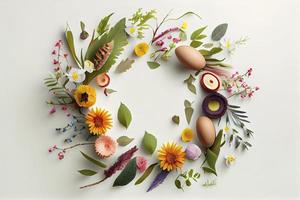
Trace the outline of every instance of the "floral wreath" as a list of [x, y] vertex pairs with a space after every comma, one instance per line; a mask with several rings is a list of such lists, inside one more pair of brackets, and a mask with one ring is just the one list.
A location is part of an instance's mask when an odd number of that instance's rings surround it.
[[[81, 49], [80, 57], [75, 47], [73, 33], [68, 25], [65, 32], [66, 49], [63, 40], [57, 41], [52, 52], [54, 70], [44, 81], [52, 96], [48, 103], [51, 107], [49, 114], [54, 114], [58, 107], [65, 112], [70, 122], [64, 127], [55, 129], [59, 133], [69, 134], [64, 141], [68, 147], [59, 147], [55, 145], [49, 148], [49, 152], [57, 152], [58, 159], [62, 160], [68, 151], [79, 146], [90, 145], [96, 153], [92, 156], [81, 151], [82, 157], [104, 171], [92, 169], [83, 169], [78, 171], [81, 175], [92, 176], [98, 173], [103, 173], [103, 178], [96, 182], [80, 187], [81, 189], [97, 185], [121, 171], [113, 183], [113, 187], [126, 185], [135, 179], [138, 173], [143, 173], [135, 180], [135, 185], [141, 184], [157, 167], [159, 169], [147, 191], [151, 191], [163, 182], [171, 172], [176, 173], [174, 184], [178, 189], [184, 190], [185, 186], [190, 186], [205, 174], [217, 174], [216, 164], [222, 147], [226, 144], [231, 145], [233, 149], [247, 150], [252, 146], [249, 141], [253, 133], [246, 124], [250, 123], [245, 111], [241, 110], [240, 106], [230, 104], [229, 100], [233, 97], [243, 99], [251, 97], [260, 88], [249, 86], [246, 81], [252, 75], [252, 68], [241, 74], [233, 71], [232, 66], [223, 62], [238, 48], [247, 42], [248, 37], [242, 37], [236, 41], [224, 37], [228, 27], [226, 23], [216, 26], [209, 37], [205, 33], [207, 26], [200, 27], [188, 36], [188, 24], [184, 19], [191, 16], [201, 19], [199, 15], [193, 12], [187, 12], [176, 18], [171, 18], [169, 12], [160, 22], [156, 16], [156, 9], [145, 12], [139, 8], [129, 19], [123, 18], [110, 28], [109, 21], [113, 13], [103, 18], [90, 36], [86, 29], [84, 22], [80, 22], [81, 32], [79, 38], [85, 40], [90, 37], [90, 41], [85, 52]], [[157, 69], [162, 63], [169, 61], [174, 51], [179, 62], [188, 72], [192, 72], [183, 82], [191, 93], [197, 95], [195, 81], [199, 79], [200, 86], [207, 94], [202, 103], [202, 116], [199, 116], [196, 122], [197, 142], [193, 142], [195, 132], [189, 127], [184, 129], [181, 133], [181, 141], [186, 145], [181, 145], [176, 142], [166, 142], [157, 151], [157, 139], [153, 133], [145, 132], [141, 144], [133, 146], [128, 150], [123, 152], [111, 166], [106, 166], [105, 161], [116, 152], [116, 148], [130, 144], [135, 139], [124, 135], [116, 139], [106, 134], [112, 126], [112, 117], [109, 111], [103, 108], [92, 107], [96, 101], [96, 89], [89, 85], [93, 79], [102, 90], [107, 97], [118, 91], [108, 88], [110, 81], [109, 71], [128, 43], [129, 36], [141, 41], [148, 32], [152, 33], [151, 41], [145, 42], [139, 42], [133, 49], [135, 55], [121, 61], [116, 67], [116, 72], [123, 73], [130, 69], [138, 57], [149, 55], [148, 67], [152, 70]], [[120, 102], [117, 117], [120, 124], [128, 128], [132, 121], [132, 113], [126, 104]], [[193, 104], [190, 100], [184, 100], [183, 105], [186, 121], [189, 126], [194, 111]], [[142, 146], [141, 150], [150, 156], [156, 154], [157, 162], [149, 164], [146, 156], [133, 156], [140, 150], [138, 146]], [[202, 163], [198, 169], [189, 169], [183, 170], [186, 160]], [[229, 166], [235, 162], [236, 158], [234, 154], [227, 154], [223, 161]], [[86, 136], [86, 141], [71, 145], [78, 135]], [[176, 127], [181, 121], [179, 114], [170, 117]], [[217, 181], [207, 179], [202, 186], [210, 186], [215, 185]], [[225, 127], [216, 132], [216, 128], [224, 117]], [[165, 30], [161, 30], [163, 25], [169, 25], [171, 21], [175, 24]], [[152, 53], [148, 54], [151, 48]]]

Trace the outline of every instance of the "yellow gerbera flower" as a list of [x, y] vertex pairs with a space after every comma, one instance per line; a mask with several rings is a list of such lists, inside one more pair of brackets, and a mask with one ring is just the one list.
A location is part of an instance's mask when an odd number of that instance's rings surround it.
[[193, 133], [192, 129], [188, 128], [186, 128], [182, 131], [181, 138], [183, 142], [188, 142], [192, 141], [193, 137]]
[[134, 51], [136, 55], [140, 57], [141, 56], [145, 55], [148, 51], [149, 49], [149, 45], [145, 42], [143, 42], [138, 44], [134, 47]]
[[92, 87], [88, 85], [81, 85], [79, 86], [78, 86], [74, 94], [74, 98], [75, 98], [77, 104], [81, 107], [89, 107], [95, 104], [96, 100], [96, 90]]
[[103, 109], [99, 108], [94, 108], [96, 109], [92, 109], [86, 116], [86, 124], [87, 124], [89, 128], [89, 132], [94, 135], [104, 135], [107, 131], [109, 129], [112, 127], [112, 118], [109, 112]]
[[164, 144], [158, 152], [158, 159], [160, 162], [160, 168], [162, 168], [164, 170], [170, 171], [175, 169], [182, 168], [185, 160], [185, 153], [183, 150], [182, 146], [175, 144], [177, 143], [171, 142], [173, 143], [168, 143]]

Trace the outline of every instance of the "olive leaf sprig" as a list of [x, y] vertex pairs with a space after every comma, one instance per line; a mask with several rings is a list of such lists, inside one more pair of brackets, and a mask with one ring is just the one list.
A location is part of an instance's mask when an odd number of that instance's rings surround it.
[[188, 78], [184, 80], [184, 83], [188, 84], [187, 85], [187, 87], [189, 90], [190, 91], [195, 94], [196, 94], [196, 88], [194, 84], [195, 80], [196, 80], [195, 78], [191, 73]]
[[179, 174], [175, 180], [174, 185], [175, 183], [175, 185], [178, 189], [182, 189], [184, 191], [183, 185], [185, 184], [188, 188], [189, 187], [192, 185], [192, 181], [195, 182], [200, 178], [201, 174], [197, 172], [195, 173], [193, 169], [189, 169], [191, 170], [188, 170]]

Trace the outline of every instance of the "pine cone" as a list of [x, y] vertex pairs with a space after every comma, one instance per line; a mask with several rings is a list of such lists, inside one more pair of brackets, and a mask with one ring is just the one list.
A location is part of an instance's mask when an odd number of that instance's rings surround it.
[[109, 57], [113, 49], [114, 43], [113, 41], [110, 42], [105, 44], [103, 47], [99, 48], [95, 55], [94, 62], [94, 63], [96, 70], [99, 70], [105, 63]]

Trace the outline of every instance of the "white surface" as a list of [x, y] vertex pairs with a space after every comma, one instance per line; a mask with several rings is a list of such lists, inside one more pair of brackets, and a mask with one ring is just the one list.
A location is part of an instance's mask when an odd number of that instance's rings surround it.
[[[91, 198], [110, 199], [165, 198], [212, 199], [255, 199], [297, 199], [299, 187], [299, 119], [299, 67], [299, 21], [299, 0], [265, 1], [257, 0], [247, 1], [229, 0], [225, 1], [209, 0], [162, 1], [96, 0], [90, 1], [68, 0], [26, 0], [0, 0], [0, 14], [1, 34], [0, 38], [1, 72], [0, 84], [2, 89], [0, 96], [1, 110], [1, 128], [0, 199], [21, 198], [74, 198], [87, 199]], [[237, 37], [246, 35], [251, 38], [247, 46], [239, 48], [232, 59], [232, 63], [241, 70], [250, 66], [254, 67], [253, 83], [257, 83], [262, 88], [252, 101], [241, 104], [248, 112], [252, 122], [251, 127], [255, 132], [254, 147], [245, 154], [239, 155], [236, 165], [227, 170], [220, 166], [216, 187], [204, 188], [199, 184], [195, 184], [184, 193], [174, 187], [173, 183], [174, 175], [161, 186], [149, 194], [145, 190], [153, 177], [139, 186], [130, 185], [122, 188], [111, 188], [112, 179], [91, 189], [79, 190], [79, 186], [92, 182], [95, 178], [83, 178], [75, 171], [89, 166], [80, 155], [78, 149], [67, 153], [65, 160], [59, 162], [55, 155], [47, 154], [47, 148], [54, 144], [61, 144], [63, 137], [55, 134], [54, 128], [65, 124], [66, 118], [62, 116], [48, 117], [48, 108], [44, 102], [47, 97], [47, 92], [41, 81], [51, 69], [50, 54], [54, 41], [61, 38], [67, 21], [75, 31], [79, 31], [79, 20], [86, 21], [88, 30], [97, 25], [99, 18], [115, 11], [114, 22], [124, 16], [130, 16], [139, 6], [146, 9], [158, 8], [160, 17], [174, 7], [174, 16], [190, 10], [197, 12], [203, 17], [203, 21], [192, 19], [194, 28], [207, 23], [211, 28], [220, 23], [229, 22], [228, 36]], [[170, 140], [178, 140], [182, 128], [186, 127], [183, 111], [183, 101], [186, 97], [191, 100], [195, 99], [180, 82], [187, 76], [187, 72], [180, 70], [174, 57], [169, 63], [154, 71], [148, 69], [143, 59], [138, 60], [128, 73], [120, 75], [112, 74], [111, 87], [119, 91], [108, 99], [99, 93], [97, 105], [108, 108], [116, 120], [116, 111], [121, 100], [129, 106], [133, 114], [133, 122], [127, 132], [115, 122], [110, 134], [115, 137], [125, 134], [136, 137], [135, 142], [139, 143], [145, 129], [159, 136], [159, 143]], [[176, 127], [169, 123], [170, 117], [176, 113], [180, 114], [182, 122], [180, 126]], [[201, 94], [195, 104], [198, 109], [203, 95]], [[200, 163], [192, 163], [196, 169]], [[207, 179], [201, 178], [201, 184]]]

